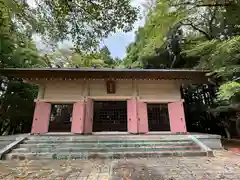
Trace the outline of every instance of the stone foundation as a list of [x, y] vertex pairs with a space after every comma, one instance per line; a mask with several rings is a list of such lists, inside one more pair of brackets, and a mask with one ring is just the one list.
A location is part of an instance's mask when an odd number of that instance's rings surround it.
[[193, 133], [189, 133], [198, 139], [204, 144], [210, 148], [214, 150], [219, 150], [223, 149], [223, 147], [221, 141], [221, 137], [220, 135], [208, 134]]

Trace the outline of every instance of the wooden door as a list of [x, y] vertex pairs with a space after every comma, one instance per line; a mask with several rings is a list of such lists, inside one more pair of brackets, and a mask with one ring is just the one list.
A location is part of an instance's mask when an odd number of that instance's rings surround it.
[[32, 126], [31, 133], [34, 134], [40, 134], [47, 133], [48, 131], [50, 117], [51, 111], [51, 105], [50, 103], [40, 102], [36, 102], [35, 108], [33, 121]]
[[131, 99], [127, 101], [127, 106], [128, 122], [128, 132], [131, 133], [137, 133], [138, 131], [137, 113], [137, 103], [136, 99]]
[[143, 102], [140, 102], [139, 100], [138, 105], [138, 132], [141, 133], [148, 133], [149, 129], [148, 128], [148, 120], [147, 107], [147, 103]]
[[85, 103], [83, 102], [78, 102], [73, 105], [72, 121], [71, 130], [72, 133], [77, 133], [82, 134], [84, 131], [84, 125], [85, 109]]
[[84, 124], [84, 134], [90, 134], [92, 133], [93, 125], [93, 103], [94, 103], [92, 99], [90, 98], [88, 98], [86, 102], [86, 114]]
[[169, 118], [170, 122], [171, 132], [175, 132], [173, 133], [180, 132], [187, 132], [186, 127], [184, 111], [183, 102], [179, 101], [177, 102], [169, 103], [168, 106]]

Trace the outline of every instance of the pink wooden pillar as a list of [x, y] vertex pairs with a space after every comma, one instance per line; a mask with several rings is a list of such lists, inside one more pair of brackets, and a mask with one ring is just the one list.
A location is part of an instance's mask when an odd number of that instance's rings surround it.
[[88, 98], [86, 102], [86, 112], [84, 124], [84, 134], [90, 134], [92, 133], [93, 123], [93, 100], [89, 98]]
[[168, 104], [168, 108], [170, 124], [171, 132], [176, 133], [185, 133], [187, 132], [186, 127], [184, 111], [183, 102], [181, 101], [177, 101], [179, 102], [173, 102]]
[[81, 134], [84, 132], [84, 126], [85, 110], [85, 104], [83, 100], [82, 102], [78, 102], [73, 105], [72, 120], [71, 131], [72, 133]]
[[131, 99], [127, 101], [127, 106], [128, 122], [128, 133], [134, 133], [132, 134], [138, 133], [138, 126], [137, 111], [137, 101], [134, 97], [134, 99]]
[[148, 133], [149, 129], [148, 128], [148, 120], [147, 107], [147, 103], [139, 101], [137, 102], [138, 104], [138, 108], [137, 106], [138, 114], [138, 133], [142, 133], [144, 134]]
[[38, 101], [37, 103], [36, 101], [34, 116], [32, 125], [31, 134], [40, 134], [47, 133], [48, 131], [50, 117], [51, 109], [51, 105], [50, 103], [46, 103]]

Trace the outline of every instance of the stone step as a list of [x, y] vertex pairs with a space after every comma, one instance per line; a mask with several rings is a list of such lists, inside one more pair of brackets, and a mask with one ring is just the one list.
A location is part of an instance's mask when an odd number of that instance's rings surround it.
[[11, 143], [13, 141], [0, 141], [0, 145], [6, 145]]
[[20, 136], [0, 136], [0, 141], [15, 141], [17, 137], [18, 138]]
[[104, 148], [97, 148], [99, 147], [93, 148], [82, 147], [80, 148], [68, 148], [70, 147], [64, 148], [58, 148], [54, 147], [50, 148], [21, 148], [13, 149], [12, 152], [19, 153], [36, 152], [34, 153], [51, 152], [70, 152], [68, 153], [75, 152], [126, 152], [137, 151], [135, 152], [142, 151], [167, 151], [186, 150], [197, 150], [201, 149], [197, 146], [154, 146], [150, 147], [140, 146], [138, 147], [122, 147]]
[[178, 157], [207, 156], [207, 153], [202, 151], [185, 151], [181, 150], [183, 151], [168, 151], [160, 152], [155, 151], [141, 152], [129, 152], [125, 153], [121, 152], [105, 153], [83, 153], [85, 154], [74, 153], [68, 154], [70, 153], [10, 153], [5, 155], [3, 159], [10, 160], [17, 159], [22, 160], [26, 159], [30, 160], [47, 159], [69, 159], [67, 158], [74, 159], [109, 159], [130, 158], [146, 158], [167, 157]]
[[57, 144], [64, 143], [143, 143], [147, 142], [149, 143], [166, 142], [191, 142], [191, 140], [189, 139], [171, 139], [173, 140], [166, 139], [150, 140], [144, 139], [134, 140], [130, 139], [124, 140], [118, 140], [114, 139], [108, 140], [76, 140], [58, 139], [55, 140], [51, 139], [41, 139], [37, 140], [37, 139], [35, 140], [26, 140], [22, 143], [28, 144], [32, 144], [47, 143], [59, 143]]
[[13, 142], [14, 141], [0, 141], [0, 150], [5, 148], [5, 147]]
[[19, 135], [14, 135], [4, 136], [0, 136], [0, 142], [10, 142], [10, 143], [15, 141], [20, 138], [24, 136], [26, 136], [26, 134], [23, 134]]
[[139, 145], [144, 146], [151, 146], [155, 145], [160, 146], [166, 146], [170, 145], [177, 146], [190, 145], [194, 145], [194, 143], [190, 141], [177, 142], [173, 142], [169, 141], [171, 142], [157, 142], [151, 143], [153, 142], [135, 143], [137, 142], [129, 143], [123, 143], [125, 142], [117, 143], [68, 143], [70, 142], [64, 143], [46, 143], [28, 144], [19, 144], [18, 147], [21, 148], [31, 148], [35, 147], [42, 148], [59, 147], [57, 148], [64, 147], [70, 147], [68, 148], [75, 147], [138, 147]]
[[159, 139], [166, 140], [184, 140], [188, 137], [185, 135], [164, 135], [166, 136], [160, 135], [127, 135], [123, 136], [121, 135], [115, 136], [117, 135], [111, 136], [107, 135], [103, 136], [95, 135], [70, 135], [60, 136], [54, 135], [56, 136], [50, 135], [42, 135], [36, 136], [32, 135], [27, 138], [30, 140], [50, 140], [48, 139], [55, 140], [71, 140], [69, 141], [76, 140], [96, 140], [94, 141], [101, 140], [130, 140], [128, 139], [137, 140], [143, 140], [141, 139], [150, 140], [161, 140]]
[[11, 142], [17, 140], [15, 139], [1, 139], [0, 142]]

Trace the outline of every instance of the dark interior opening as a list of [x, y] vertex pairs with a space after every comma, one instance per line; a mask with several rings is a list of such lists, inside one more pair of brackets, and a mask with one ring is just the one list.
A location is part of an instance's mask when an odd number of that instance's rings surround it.
[[71, 132], [71, 128], [72, 116], [73, 105], [71, 104], [52, 104], [51, 111], [50, 121], [49, 126], [49, 132]]
[[108, 131], [127, 131], [127, 102], [125, 101], [95, 101], [94, 104], [94, 108], [93, 127], [93, 131], [95, 132]]
[[147, 104], [148, 119], [149, 131], [170, 131], [170, 125], [168, 111], [168, 105], [166, 104]]

